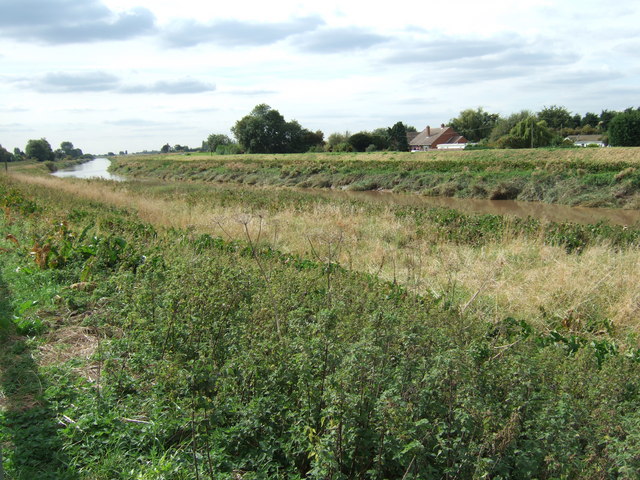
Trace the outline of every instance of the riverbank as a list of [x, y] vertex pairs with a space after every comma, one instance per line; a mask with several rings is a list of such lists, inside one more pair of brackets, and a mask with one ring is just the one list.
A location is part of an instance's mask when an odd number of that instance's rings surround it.
[[387, 190], [395, 192], [408, 192], [431, 196], [488, 199], [504, 199], [595, 207], [640, 208], [640, 148], [584, 148], [578, 149], [492, 150], [449, 152], [346, 154], [248, 155], [221, 156], [187, 155], [117, 157], [111, 171], [132, 178], [158, 178], [166, 180], [237, 183], [249, 185], [359, 190]]
[[[499, 243], [433, 240], [428, 223], [420, 225], [431, 248], [418, 252], [414, 247], [417, 217], [359, 211], [357, 206], [300, 200], [288, 193], [267, 199], [257, 191], [226, 195], [239, 215], [224, 219], [204, 215], [208, 200], [167, 192], [162, 201], [139, 197], [122, 184], [41, 178], [0, 180], [1, 269], [2, 311], [10, 315], [0, 347], [0, 438], [9, 476], [19, 478], [156, 478], [169, 474], [177, 478], [242, 478], [363, 477], [400, 478], [408, 472], [418, 476], [564, 478], [632, 475], [638, 468], [635, 428], [640, 408], [640, 361], [632, 324], [625, 333], [598, 308], [625, 280], [636, 286], [638, 258], [635, 248], [607, 249], [606, 242], [578, 253], [504, 234]], [[359, 222], [369, 220], [368, 229], [417, 254], [411, 264], [387, 258], [397, 274], [428, 278], [427, 259], [437, 259], [446, 290], [417, 295], [413, 288], [335, 265], [336, 254], [348, 250], [355, 262], [360, 255], [345, 239], [368, 236]], [[547, 309], [540, 324], [523, 312], [509, 313], [486, 299], [487, 289], [505, 290], [510, 272], [522, 276], [522, 293], [532, 299], [540, 295], [533, 272], [546, 283], [562, 285], [555, 298], [574, 307], [563, 312]], [[312, 245], [308, 256], [285, 252], [279, 226], [267, 215], [287, 203], [291, 221], [307, 215], [323, 233], [297, 228], [299, 242]], [[479, 292], [461, 300], [456, 272], [478, 277]], [[493, 264], [482, 276], [466, 271], [464, 263], [472, 254]], [[199, 231], [207, 223], [226, 238]], [[158, 216], [153, 225], [140, 218], [154, 210]], [[533, 271], [523, 268], [529, 261], [538, 265]], [[581, 273], [569, 270], [569, 264], [580, 265]], [[245, 241], [231, 239], [236, 229]], [[460, 219], [472, 231], [474, 222]], [[187, 222], [199, 219], [202, 227]]]

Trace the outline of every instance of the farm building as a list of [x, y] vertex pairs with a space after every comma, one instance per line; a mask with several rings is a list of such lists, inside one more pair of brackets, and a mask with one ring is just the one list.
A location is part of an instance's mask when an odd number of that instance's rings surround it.
[[443, 123], [440, 128], [432, 128], [428, 126], [422, 131], [409, 140], [409, 146], [411, 151], [421, 151], [437, 149], [463, 149], [468, 142], [466, 138], [460, 135], [451, 127], [446, 127]]
[[570, 135], [565, 139], [572, 142], [576, 146], [585, 147], [589, 145], [596, 145], [601, 147], [605, 146], [602, 135]]

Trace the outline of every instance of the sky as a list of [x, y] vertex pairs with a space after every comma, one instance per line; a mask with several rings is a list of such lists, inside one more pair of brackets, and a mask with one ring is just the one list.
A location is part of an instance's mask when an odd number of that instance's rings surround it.
[[157, 150], [167, 143], [198, 147], [211, 132], [231, 135], [230, 128], [257, 105], [264, 102], [307, 129], [326, 133], [369, 130], [402, 122], [420, 129], [448, 122], [466, 108], [479, 108], [505, 116], [524, 109], [536, 111], [556, 104], [578, 114], [640, 106], [640, 2], [634, 0], [603, 1], [599, 0], [485, 0], [377, 2], [340, 0], [302, 1], [295, 0], [207, 2], [199, 0], [0, 0], [0, 144], [9, 150], [23, 149], [29, 139], [46, 138], [55, 150], [65, 140], [90, 153]]

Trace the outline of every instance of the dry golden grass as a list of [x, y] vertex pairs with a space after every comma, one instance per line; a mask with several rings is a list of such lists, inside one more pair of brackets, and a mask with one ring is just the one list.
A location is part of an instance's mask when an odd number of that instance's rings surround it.
[[466, 311], [481, 309], [484, 315], [496, 321], [510, 315], [536, 322], [542, 329], [551, 322], [560, 322], [567, 327], [578, 330], [598, 320], [607, 319], [624, 332], [639, 330], [640, 286], [637, 279], [640, 263], [640, 251], [633, 249], [617, 251], [604, 245], [587, 248], [581, 255], [567, 254], [564, 248], [545, 245], [541, 241], [514, 234], [503, 240], [480, 248], [443, 242], [427, 226], [417, 238], [413, 222], [396, 217], [389, 208], [373, 218], [365, 208], [345, 203], [319, 203], [306, 212], [287, 208], [273, 213], [247, 214], [241, 206], [223, 207], [176, 199], [158, 199], [128, 191], [125, 186], [98, 182], [72, 181], [46, 177], [18, 176], [22, 182], [58, 189], [80, 197], [136, 210], [141, 219], [160, 226], [186, 227], [230, 239], [246, 239], [245, 222], [253, 241], [265, 242], [282, 251], [295, 253], [325, 261], [334, 256], [346, 267], [378, 275], [382, 278], [399, 282], [416, 292], [428, 292], [454, 300]]

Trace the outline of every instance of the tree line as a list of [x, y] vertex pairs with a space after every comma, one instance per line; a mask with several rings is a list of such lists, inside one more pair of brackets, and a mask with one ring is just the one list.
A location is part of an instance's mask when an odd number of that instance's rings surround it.
[[69, 141], [63, 141], [58, 149], [53, 150], [50, 144], [44, 137], [40, 139], [32, 139], [28, 141], [24, 151], [20, 150], [18, 147], [14, 148], [13, 153], [9, 151], [0, 145], [0, 162], [10, 162], [30, 159], [42, 162], [69, 159], [92, 158], [94, 157], [88, 154], [84, 154], [82, 149], [74, 147], [73, 143]]
[[477, 143], [481, 146], [497, 148], [523, 148], [572, 145], [574, 143], [566, 139], [571, 135], [599, 135], [604, 143], [613, 146], [640, 146], [640, 109], [631, 107], [621, 112], [603, 109], [600, 114], [589, 112], [583, 115], [570, 113], [565, 107], [553, 105], [535, 113], [528, 110], [524, 110], [505, 117], [487, 112], [481, 108], [464, 110], [456, 117], [449, 121], [449, 125], [471, 142]]
[[[464, 110], [456, 117], [449, 120], [448, 125], [479, 148], [524, 148], [573, 146], [573, 142], [566, 138], [571, 135], [599, 135], [604, 143], [613, 146], [640, 146], [640, 108], [629, 108], [623, 111], [602, 110], [600, 114], [589, 112], [583, 115], [570, 113], [565, 107], [553, 105], [536, 112], [525, 110], [505, 116], [488, 112], [481, 108]], [[377, 128], [371, 131], [332, 133], [325, 139], [322, 131], [313, 132], [304, 128], [295, 120], [287, 122], [278, 111], [265, 104], [259, 104], [248, 115], [237, 121], [231, 129], [235, 140], [224, 134], [211, 134], [202, 143], [201, 151], [219, 154], [252, 153], [300, 153], [309, 151], [348, 152], [365, 152], [386, 150], [405, 151], [409, 149], [407, 133], [416, 131], [415, 127], [399, 122], [390, 127]], [[169, 151], [169, 144], [162, 147]]]
[[252, 153], [294, 153], [331, 151], [335, 152], [393, 150], [408, 150], [407, 131], [416, 131], [415, 128], [399, 122], [388, 128], [379, 128], [371, 132], [364, 131], [353, 134], [349, 132], [333, 133], [325, 140], [323, 131], [318, 130], [314, 132], [303, 127], [295, 120], [288, 121], [276, 110], [265, 104], [259, 104], [249, 114], [237, 121], [231, 129], [235, 140], [224, 134], [212, 133], [202, 143], [202, 151], [219, 154]]

